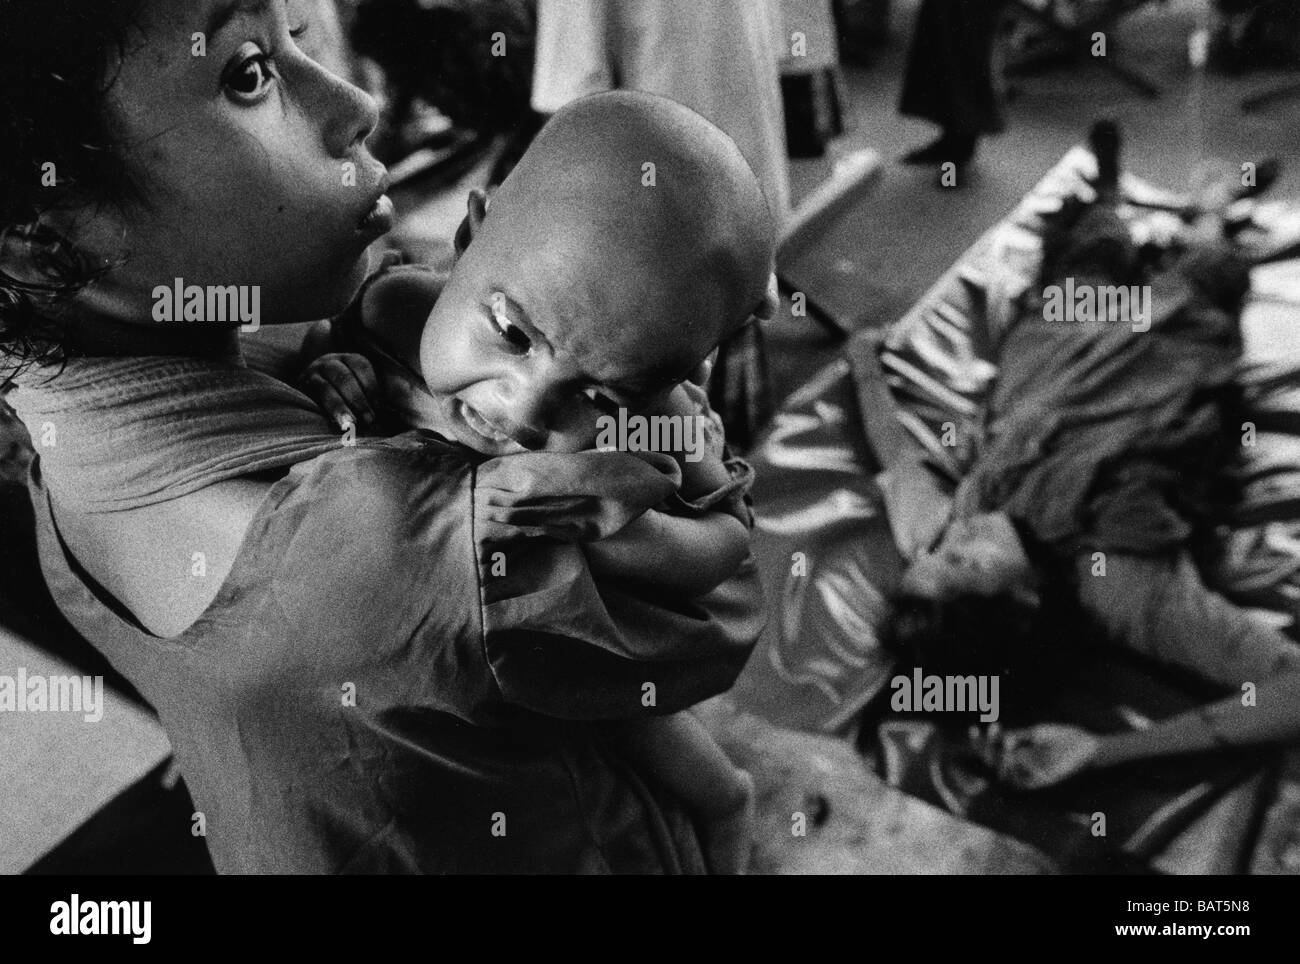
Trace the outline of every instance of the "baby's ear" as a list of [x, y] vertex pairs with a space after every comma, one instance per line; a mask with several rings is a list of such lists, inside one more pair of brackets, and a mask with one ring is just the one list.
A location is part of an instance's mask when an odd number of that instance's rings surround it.
[[751, 325], [772, 320], [776, 315], [780, 306], [780, 297], [777, 278], [774, 272], [769, 277], [767, 287], [763, 295], [755, 306], [751, 310], [750, 314], [737, 322], [728, 330], [724, 339], [734, 336]]
[[752, 314], [753, 318], [759, 321], [767, 321], [774, 318], [780, 306], [780, 298], [777, 275], [773, 272], [769, 277], [767, 287], [762, 298]]
[[486, 192], [475, 187], [469, 193], [467, 201], [467, 213], [456, 232], [454, 240], [455, 253], [457, 258], [464, 252], [478, 232], [487, 213], [488, 199]]

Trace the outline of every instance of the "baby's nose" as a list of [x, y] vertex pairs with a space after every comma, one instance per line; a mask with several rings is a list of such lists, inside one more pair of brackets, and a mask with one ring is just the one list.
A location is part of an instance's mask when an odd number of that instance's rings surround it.
[[526, 448], [534, 450], [544, 449], [547, 441], [549, 421], [546, 400], [530, 392], [514, 392], [500, 398], [498, 425], [517, 442]]

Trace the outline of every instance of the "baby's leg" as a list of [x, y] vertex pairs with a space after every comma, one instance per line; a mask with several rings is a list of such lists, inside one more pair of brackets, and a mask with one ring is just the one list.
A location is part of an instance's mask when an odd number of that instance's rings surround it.
[[753, 780], [747, 772], [734, 766], [697, 718], [687, 711], [670, 716], [653, 718], [628, 724], [623, 732], [622, 743], [634, 760], [644, 765], [656, 780], [681, 799], [699, 822], [707, 862], [713, 873], [744, 873], [748, 864], [754, 820]]

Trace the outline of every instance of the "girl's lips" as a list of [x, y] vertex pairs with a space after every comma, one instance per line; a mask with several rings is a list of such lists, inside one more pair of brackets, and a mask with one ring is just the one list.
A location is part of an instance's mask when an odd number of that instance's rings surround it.
[[362, 233], [379, 237], [392, 229], [394, 220], [394, 205], [390, 198], [385, 194], [379, 197], [372, 208], [359, 222], [358, 229]]

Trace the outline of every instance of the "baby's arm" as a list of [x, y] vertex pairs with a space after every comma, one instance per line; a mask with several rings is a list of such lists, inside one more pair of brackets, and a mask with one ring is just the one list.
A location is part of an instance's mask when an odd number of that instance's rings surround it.
[[697, 596], [710, 591], [735, 574], [749, 553], [749, 534], [744, 524], [726, 512], [716, 511], [697, 518], [675, 516], [651, 509], [610, 538], [586, 545], [588, 560], [594, 573], [661, 586], [667, 590]]
[[744, 873], [748, 863], [754, 818], [754, 787], [752, 777], [745, 771], [734, 766], [697, 718], [688, 712], [681, 712], [670, 716], [650, 718], [626, 724], [621, 728], [620, 742], [633, 760], [644, 766], [657, 781], [682, 801], [698, 821], [710, 870], [715, 873]]
[[[595, 573], [654, 585], [692, 596], [703, 595], [735, 574], [749, 554], [749, 527], [736, 516], [717, 507], [683, 516], [656, 510], [648, 511], [610, 538], [586, 545], [589, 563]], [[698, 418], [696, 438], [701, 441], [690, 460], [677, 453], [683, 479], [678, 495], [687, 504], [730, 487], [734, 481], [723, 460], [724, 448], [721, 426], [708, 407], [702, 388], [685, 384], [674, 390], [667, 407], [669, 412], [685, 418]]]

